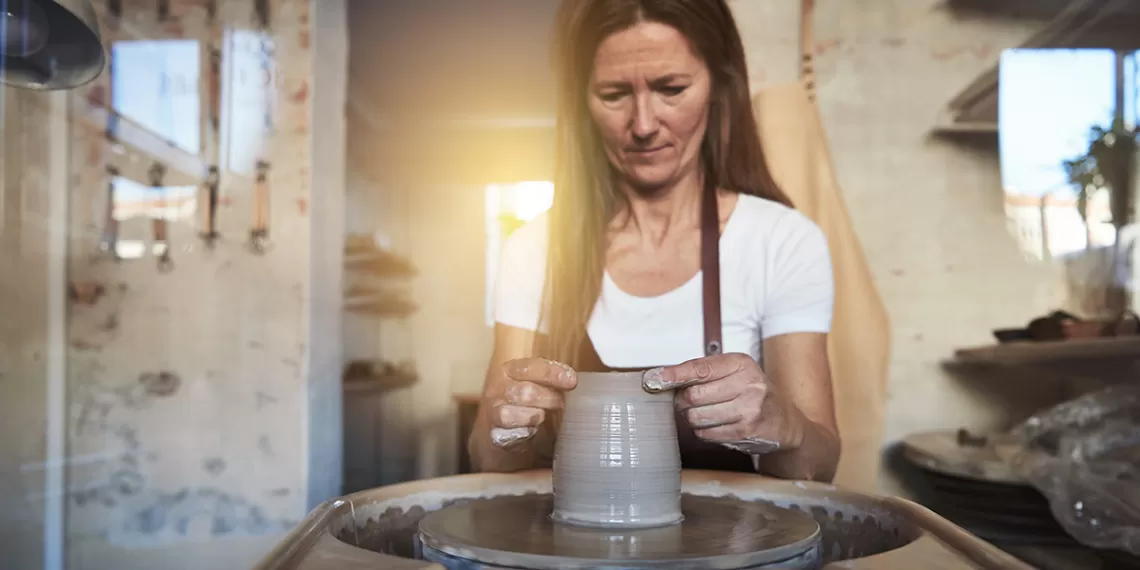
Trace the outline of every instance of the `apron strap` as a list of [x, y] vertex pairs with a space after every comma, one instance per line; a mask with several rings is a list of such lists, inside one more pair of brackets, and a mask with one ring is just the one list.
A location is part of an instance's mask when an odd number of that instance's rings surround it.
[[721, 318], [719, 259], [719, 243], [720, 233], [716, 185], [712, 181], [713, 177], [706, 175], [706, 181], [702, 199], [701, 216], [701, 257], [703, 314], [705, 347], [704, 351], [706, 356], [721, 354], [723, 350]]
[[800, 40], [799, 44], [800, 58], [800, 76], [806, 88], [810, 101], [815, 99], [814, 41], [814, 30], [813, 19], [815, 0], [801, 0], [800, 29]]

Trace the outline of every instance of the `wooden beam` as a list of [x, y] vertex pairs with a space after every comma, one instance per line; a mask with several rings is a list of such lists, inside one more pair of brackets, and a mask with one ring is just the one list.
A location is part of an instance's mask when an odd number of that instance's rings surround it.
[[[1113, 0], [1071, 0], [1068, 6], [1042, 30], [1035, 34], [1019, 47], [1023, 49], [1054, 47], [1063, 47], [1066, 43], [1074, 41], [1083, 33], [1110, 13], [1108, 8], [1121, 5]], [[948, 105], [951, 115], [956, 117], [964, 113], [977, 102], [987, 97], [998, 89], [999, 65], [997, 63], [975, 80], [954, 98]]]
[[949, 5], [955, 12], [975, 12], [998, 16], [1029, 17], [1053, 17], [1070, 5], [1072, 0], [949, 0]]

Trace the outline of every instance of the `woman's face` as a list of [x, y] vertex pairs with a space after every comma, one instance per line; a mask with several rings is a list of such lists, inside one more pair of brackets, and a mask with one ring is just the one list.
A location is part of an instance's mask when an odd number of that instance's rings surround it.
[[601, 43], [597, 51], [589, 86], [588, 105], [611, 164], [635, 191], [652, 192], [669, 186], [698, 169], [701, 145], [706, 131], [711, 88], [708, 69], [702, 60], [694, 54], [687, 39], [676, 29], [660, 23], [644, 22], [610, 36]]

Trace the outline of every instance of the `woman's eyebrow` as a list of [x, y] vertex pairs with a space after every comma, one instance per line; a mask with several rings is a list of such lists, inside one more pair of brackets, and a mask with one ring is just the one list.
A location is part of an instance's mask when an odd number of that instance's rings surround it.
[[[692, 80], [692, 75], [684, 73], [669, 73], [653, 79], [649, 81], [650, 85], [657, 86], [666, 85], [675, 81], [682, 80]], [[624, 88], [630, 85], [630, 81], [620, 80], [601, 80], [595, 82], [595, 88]]]

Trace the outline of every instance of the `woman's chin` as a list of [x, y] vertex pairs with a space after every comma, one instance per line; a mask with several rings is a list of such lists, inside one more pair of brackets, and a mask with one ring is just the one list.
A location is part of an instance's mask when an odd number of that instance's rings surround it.
[[638, 168], [627, 173], [627, 182], [634, 190], [643, 195], [650, 195], [658, 193], [672, 186], [676, 179], [675, 173], [674, 169], [658, 168], [652, 169]]

